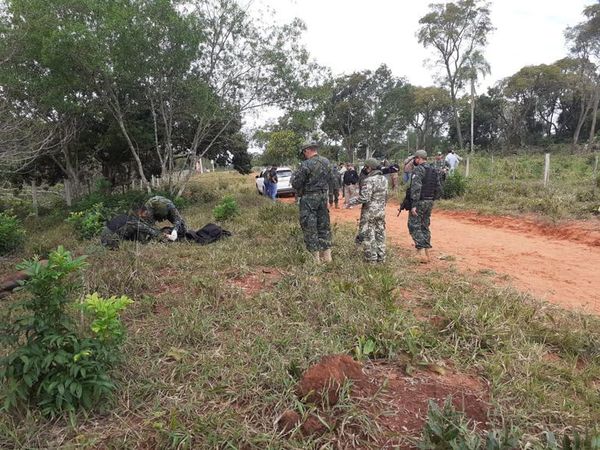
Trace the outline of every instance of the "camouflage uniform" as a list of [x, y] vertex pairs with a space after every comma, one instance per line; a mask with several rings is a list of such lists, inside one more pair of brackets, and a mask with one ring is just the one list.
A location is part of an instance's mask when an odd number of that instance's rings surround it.
[[145, 206], [149, 214], [146, 220], [152, 225], [156, 222], [167, 220], [172, 223], [174, 228], [176, 229], [179, 236], [184, 236], [187, 230], [185, 223], [179, 212], [172, 201], [162, 196], [154, 196], [145, 203]]
[[340, 187], [341, 183], [341, 179], [339, 171], [336, 165], [332, 165], [332, 177], [331, 181], [329, 185], [329, 205], [331, 206], [335, 205], [336, 208], [338, 208]]
[[316, 155], [301, 163], [299, 168], [292, 177], [292, 186], [300, 197], [299, 206], [300, 224], [304, 234], [304, 240], [307, 248], [310, 252], [323, 251], [331, 248], [331, 235], [328, 205], [328, 191], [333, 174], [331, 164], [326, 158]]
[[449, 166], [445, 159], [443, 158], [440, 159], [436, 158], [433, 162], [432, 167], [438, 171], [440, 178], [440, 183], [444, 183], [447, 177]]
[[385, 241], [385, 207], [387, 199], [387, 191], [388, 185], [387, 180], [380, 170], [373, 170], [366, 176], [361, 187], [359, 197], [351, 200], [351, 204], [362, 204], [361, 215], [361, 221], [359, 227], [359, 236], [365, 247], [365, 257], [367, 261], [373, 262], [377, 261], [381, 262], [385, 260], [385, 254], [386, 250]]
[[119, 247], [119, 241], [126, 240], [147, 242], [154, 239], [159, 240], [165, 240], [162, 232], [141, 219], [133, 215], [122, 214], [114, 218], [106, 224], [100, 236], [101, 244], [109, 248], [114, 249]]
[[[431, 248], [430, 220], [434, 201], [434, 191], [429, 195], [422, 195], [423, 185], [426, 173], [426, 168], [431, 166], [426, 163], [415, 166], [412, 174], [410, 188], [410, 195], [412, 202], [412, 206], [416, 208], [417, 215], [413, 216], [409, 211], [408, 222], [409, 231], [417, 249], [426, 249]], [[429, 186], [430, 190], [434, 188], [439, 192], [441, 191], [439, 177], [435, 177], [435, 187]]]

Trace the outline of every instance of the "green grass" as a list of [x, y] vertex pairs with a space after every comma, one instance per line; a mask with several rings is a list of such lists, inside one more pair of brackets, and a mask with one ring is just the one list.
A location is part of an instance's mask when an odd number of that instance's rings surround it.
[[[304, 248], [295, 205], [270, 202], [255, 193], [251, 178], [218, 173], [197, 179], [189, 192], [195, 193], [184, 213], [188, 224], [199, 227], [213, 220], [212, 209], [224, 195], [234, 195], [242, 213], [225, 224], [234, 237], [206, 246], [182, 243], [138, 245], [126, 242], [117, 253], [104, 250], [92, 241], [78, 241], [70, 224], [27, 221], [29, 240], [21, 257], [44, 251], [61, 242], [76, 254], [89, 254], [90, 267], [84, 278], [85, 290], [105, 296], [126, 294], [135, 301], [123, 316], [128, 332], [124, 362], [114, 375], [120, 386], [114, 399], [87, 416], [81, 413], [73, 424], [66, 420], [47, 421], [33, 410], [0, 415], [0, 448], [280, 448], [378, 447], [371, 436], [379, 435], [372, 416], [347, 398], [337, 406], [341, 424], [322, 436], [303, 440], [299, 435], [288, 439], [278, 434], [273, 422], [286, 409], [299, 407], [293, 391], [299, 373], [325, 354], [352, 352], [360, 338], [375, 341], [375, 356], [414, 364], [451, 362], [459, 370], [480, 375], [490, 383], [494, 426], [516, 425], [535, 441], [543, 430], [591, 429], [600, 422], [600, 320], [594, 317], [562, 311], [505, 288], [494, 288], [485, 273], [467, 277], [452, 271], [423, 273], [403, 249], [392, 249], [388, 264], [374, 267], [364, 264], [353, 242], [353, 226], [335, 226], [334, 264], [314, 267]], [[261, 270], [280, 271], [282, 275], [258, 294], [249, 297], [232, 280]], [[442, 317], [445, 327], [435, 327], [423, 314]], [[406, 303], [403, 291], [417, 291], [417, 300]], [[13, 261], [1, 261], [0, 272], [7, 272]], [[349, 428], [363, 431], [356, 436], [342, 431]]]
[[[594, 165], [594, 155], [578, 155], [556, 154], [551, 155], [549, 182], [545, 187], [543, 182], [544, 154], [500, 156], [493, 157], [477, 154], [471, 158], [467, 190], [463, 196], [455, 199], [441, 201], [439, 206], [450, 209], [468, 209], [490, 214], [510, 214], [514, 215], [530, 213], [547, 217], [551, 219], [580, 218], [587, 218], [600, 214], [600, 169], [595, 180], [593, 175]], [[461, 173], [465, 173], [466, 160], [462, 161], [460, 168]]]

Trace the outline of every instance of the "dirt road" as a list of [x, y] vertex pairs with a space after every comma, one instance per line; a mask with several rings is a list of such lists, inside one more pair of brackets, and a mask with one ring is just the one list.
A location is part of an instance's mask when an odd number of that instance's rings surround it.
[[[537, 298], [558, 304], [565, 307], [600, 314], [600, 223], [571, 224], [567, 226], [555, 226], [543, 225], [532, 220], [519, 220], [503, 217], [486, 217], [471, 213], [434, 210], [432, 220], [432, 240], [435, 260], [444, 255], [454, 258], [460, 269], [466, 271], [493, 271], [500, 284], [504, 275], [508, 275], [508, 282], [518, 289], [532, 294]], [[387, 239], [409, 250], [413, 245], [407, 230], [407, 212], [396, 218], [397, 206], [387, 205]], [[331, 209], [332, 221], [357, 221], [361, 210], [357, 207], [352, 209]]]

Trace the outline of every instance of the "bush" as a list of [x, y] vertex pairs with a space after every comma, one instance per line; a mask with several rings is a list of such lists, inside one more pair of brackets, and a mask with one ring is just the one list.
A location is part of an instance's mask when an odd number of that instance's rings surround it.
[[32, 203], [31, 200], [26, 200], [16, 196], [8, 194], [0, 197], [0, 212], [10, 213], [15, 216], [19, 218], [23, 219], [33, 213]]
[[227, 220], [239, 214], [239, 208], [237, 203], [235, 199], [231, 196], [225, 196], [219, 204], [213, 208], [213, 215], [217, 221]]
[[447, 177], [443, 185], [443, 198], [448, 199], [456, 197], [461, 196], [465, 193], [467, 185], [466, 178], [462, 175], [459, 172], [455, 171]]
[[91, 208], [82, 211], [72, 212], [66, 220], [74, 226], [81, 239], [90, 239], [100, 234], [109, 215], [109, 211], [105, 208], [103, 203], [96, 203]]
[[7, 213], [0, 213], [0, 255], [4, 255], [9, 253], [22, 247], [25, 239], [25, 232], [20, 221], [14, 216]]
[[105, 300], [94, 294], [87, 297], [82, 308], [93, 317], [91, 327], [86, 330], [80, 329], [69, 313], [79, 291], [79, 285], [72, 281], [85, 265], [84, 257], [74, 258], [64, 248], [60, 247], [49, 255], [47, 264], [34, 260], [25, 262], [18, 268], [26, 271], [29, 278], [23, 285], [29, 296], [12, 308], [13, 314], [12, 320], [4, 320], [0, 336], [4, 345], [13, 351], [0, 359], [0, 398], [3, 402], [1, 409], [8, 410], [26, 403], [34, 404], [46, 415], [53, 416], [65, 412], [71, 413], [80, 407], [90, 408], [114, 389], [114, 384], [108, 376], [108, 371], [119, 359], [119, 349], [125, 335], [117, 314], [132, 301], [124, 297]]
[[452, 402], [452, 398], [448, 396], [442, 408], [434, 400], [429, 400], [429, 406], [428, 415], [421, 439], [418, 444], [418, 448], [422, 450], [439, 450], [450, 449], [473, 450], [485, 449], [502, 450], [507, 450], [519, 447], [519, 438], [514, 430], [501, 432], [491, 431], [486, 436], [485, 443], [476, 431], [470, 428], [468, 422], [463, 414], [455, 410]]

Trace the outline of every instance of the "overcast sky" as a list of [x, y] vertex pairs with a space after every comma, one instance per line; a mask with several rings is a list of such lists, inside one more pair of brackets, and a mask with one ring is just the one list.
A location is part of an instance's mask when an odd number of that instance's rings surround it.
[[[250, 10], [257, 14], [264, 14], [267, 8], [274, 10], [274, 20], [279, 23], [285, 23], [297, 17], [303, 20], [307, 28], [303, 41], [309, 52], [320, 64], [330, 67], [334, 75], [366, 69], [374, 70], [382, 63], [387, 64], [395, 75], [406, 77], [410, 83], [424, 86], [433, 84], [435, 70], [424, 61], [433, 55], [418, 43], [415, 36], [420, 18], [427, 13], [431, 0], [241, 0], [241, 4], [251, 2]], [[497, 81], [514, 73], [524, 66], [545, 63], [551, 63], [565, 56], [567, 51], [564, 39], [564, 29], [583, 20], [582, 11], [585, 6], [594, 3], [594, 0], [492, 0], [490, 4], [492, 24], [496, 29], [489, 37], [489, 44], [484, 53], [491, 66], [491, 75], [486, 78], [478, 90], [483, 90]], [[252, 120], [255, 124], [273, 119], [274, 111], [264, 111]]]

